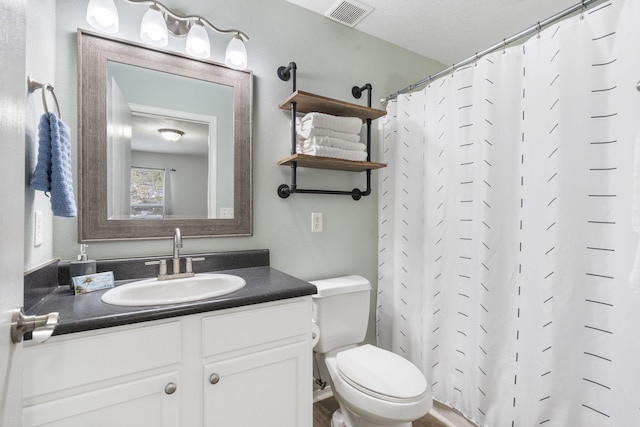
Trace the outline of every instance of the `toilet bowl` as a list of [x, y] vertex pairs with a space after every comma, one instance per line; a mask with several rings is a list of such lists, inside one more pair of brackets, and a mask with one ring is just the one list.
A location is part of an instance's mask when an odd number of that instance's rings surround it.
[[371, 285], [366, 279], [358, 276], [343, 277], [310, 282], [317, 287], [318, 293], [313, 296], [314, 321], [319, 327], [319, 338], [313, 350], [322, 356], [330, 376], [333, 393], [340, 407], [332, 417], [332, 427], [411, 427], [411, 422], [425, 415], [432, 407], [432, 396], [425, 377], [417, 367], [403, 357], [369, 344], [357, 345], [364, 340], [367, 326]]
[[[401, 357], [392, 353], [367, 344], [337, 353], [335, 356], [329, 356], [324, 359], [332, 381], [334, 395], [341, 406], [341, 413], [347, 423], [343, 424], [352, 427], [391, 426], [396, 427], [410, 427], [412, 421], [423, 416], [432, 408], [432, 397], [424, 377], [417, 367]], [[343, 427], [338, 425], [332, 427]]]

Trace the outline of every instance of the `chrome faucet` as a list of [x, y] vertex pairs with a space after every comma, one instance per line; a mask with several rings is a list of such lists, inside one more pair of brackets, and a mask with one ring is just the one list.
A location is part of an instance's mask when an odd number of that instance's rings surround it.
[[156, 278], [159, 280], [165, 280], [170, 279], [192, 277], [194, 276], [193, 267], [193, 262], [199, 261], [203, 261], [205, 257], [192, 258], [194, 257], [187, 257], [185, 261], [185, 271], [181, 273], [180, 264], [180, 251], [183, 247], [183, 242], [180, 229], [179, 228], [175, 228], [173, 239], [173, 251], [172, 264], [173, 268], [171, 274], [168, 274], [167, 269], [167, 260], [165, 259], [154, 261], [145, 262], [145, 265], [159, 265], [159, 273]]
[[173, 274], [180, 274], [180, 261], [179, 252], [183, 247], [182, 236], [179, 228], [175, 228], [173, 240]]

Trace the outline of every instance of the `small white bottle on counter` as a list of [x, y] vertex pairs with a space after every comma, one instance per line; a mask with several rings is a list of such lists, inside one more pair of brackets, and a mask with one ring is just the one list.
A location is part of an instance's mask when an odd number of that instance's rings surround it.
[[77, 261], [70, 262], [70, 277], [82, 276], [96, 273], [96, 260], [89, 260], [86, 253], [86, 248], [89, 246], [85, 244], [80, 244], [80, 253], [77, 257]]

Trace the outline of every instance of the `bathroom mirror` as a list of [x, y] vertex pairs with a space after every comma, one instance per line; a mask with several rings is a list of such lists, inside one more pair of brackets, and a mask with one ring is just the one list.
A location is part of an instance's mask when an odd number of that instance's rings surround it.
[[180, 54], [151, 49], [131, 42], [116, 40], [78, 29], [78, 84], [79, 148], [80, 158], [78, 175], [79, 201], [79, 241], [167, 238], [177, 226], [185, 237], [252, 235], [251, 117], [252, 109], [252, 72], [234, 70], [221, 65], [189, 58]]

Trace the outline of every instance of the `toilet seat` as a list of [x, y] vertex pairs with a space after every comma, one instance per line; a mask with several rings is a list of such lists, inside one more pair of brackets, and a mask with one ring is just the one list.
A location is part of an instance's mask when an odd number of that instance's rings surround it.
[[336, 362], [338, 373], [349, 385], [366, 394], [379, 399], [391, 402], [406, 403], [422, 400], [428, 392], [427, 384], [423, 374], [415, 365], [400, 356], [388, 351], [367, 344], [340, 352], [336, 356]]

